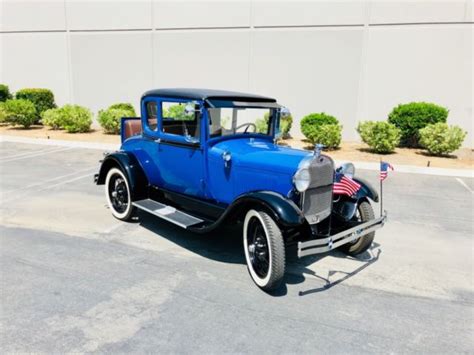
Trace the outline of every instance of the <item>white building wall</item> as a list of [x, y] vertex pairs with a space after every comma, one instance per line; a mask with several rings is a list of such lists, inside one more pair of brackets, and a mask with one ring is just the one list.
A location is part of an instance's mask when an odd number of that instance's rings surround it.
[[296, 120], [292, 130], [293, 136], [300, 136], [299, 121], [306, 113], [324, 111], [338, 117], [344, 126], [344, 139], [358, 139], [354, 128], [359, 120], [384, 120], [395, 104], [413, 101], [431, 101], [450, 108], [449, 122], [460, 125], [470, 133], [465, 145], [473, 147], [473, 0], [316, 0], [312, 1], [236, 0], [215, 1], [105, 0], [0, 0], [0, 82], [8, 84], [13, 91], [26, 87], [48, 87], [54, 91], [58, 104], [75, 103], [87, 106], [96, 111], [118, 101], [131, 101], [137, 108], [141, 94], [150, 88], [167, 87], [204, 87], [246, 91], [273, 96], [291, 109]]

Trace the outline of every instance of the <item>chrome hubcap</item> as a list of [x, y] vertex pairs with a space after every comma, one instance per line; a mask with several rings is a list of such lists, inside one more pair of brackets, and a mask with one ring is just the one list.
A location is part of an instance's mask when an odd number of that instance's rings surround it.
[[111, 177], [108, 189], [109, 191], [109, 195], [112, 205], [113, 209], [119, 213], [125, 212], [128, 206], [129, 201], [128, 200], [128, 195], [127, 186], [123, 178], [119, 174], [115, 174]]
[[252, 268], [258, 276], [263, 278], [266, 277], [269, 271], [269, 252], [267, 240], [265, 233], [260, 221], [254, 217], [249, 221], [247, 233], [247, 248], [249, 256], [250, 262]]

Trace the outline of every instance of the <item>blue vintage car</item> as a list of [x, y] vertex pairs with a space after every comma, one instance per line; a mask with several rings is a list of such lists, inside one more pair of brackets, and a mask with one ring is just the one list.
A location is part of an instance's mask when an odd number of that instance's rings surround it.
[[[378, 201], [378, 194], [368, 183], [354, 176], [354, 166], [349, 163], [335, 169], [332, 159], [317, 150], [310, 152], [278, 145], [280, 119], [289, 112], [272, 98], [236, 92], [201, 89], [160, 89], [146, 92], [141, 98], [141, 118], [123, 118], [121, 124], [122, 145], [119, 151], [106, 155], [94, 181], [99, 185], [105, 184], [106, 197], [112, 214], [120, 220], [130, 220], [138, 208], [195, 233], [206, 233], [224, 224], [241, 223], [245, 256], [250, 276], [259, 287], [267, 291], [278, 288], [284, 278], [287, 246], [296, 245], [298, 257], [325, 252], [338, 247], [350, 255], [360, 254], [369, 248], [374, 238], [374, 231], [384, 225], [385, 215], [375, 218], [370, 201]], [[335, 174], [356, 185], [355, 190], [334, 190]]]

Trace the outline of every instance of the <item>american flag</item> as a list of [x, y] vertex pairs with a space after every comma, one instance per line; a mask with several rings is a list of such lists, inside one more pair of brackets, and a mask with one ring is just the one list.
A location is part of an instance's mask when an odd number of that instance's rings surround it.
[[389, 169], [393, 171], [394, 169], [392, 165], [391, 164], [387, 162], [381, 161], [380, 164], [380, 180], [382, 181], [386, 179], [388, 175], [388, 171]]
[[333, 193], [336, 194], [340, 194], [345, 195], [352, 196], [360, 189], [361, 185], [349, 177], [344, 175], [344, 174], [336, 172], [335, 176], [335, 180], [333, 186]]

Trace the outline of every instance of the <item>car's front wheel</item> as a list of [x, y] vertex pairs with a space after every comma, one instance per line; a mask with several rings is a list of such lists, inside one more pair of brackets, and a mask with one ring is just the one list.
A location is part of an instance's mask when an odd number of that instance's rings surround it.
[[252, 209], [247, 212], [245, 217], [243, 231], [243, 241], [246, 260], [249, 273], [254, 282], [262, 289], [266, 291], [270, 291], [279, 287], [283, 280], [285, 272], [285, 246], [281, 230], [273, 219], [265, 212]]
[[[351, 256], [355, 256], [364, 252], [368, 250], [372, 244], [375, 236], [375, 231], [357, 239], [350, 243], [346, 244], [341, 247], [341, 250]], [[354, 219], [358, 222], [367, 222], [371, 220], [375, 219], [374, 211], [371, 205], [368, 201], [363, 201], [359, 203]]]
[[105, 184], [105, 192], [108, 204], [113, 216], [120, 220], [125, 221], [130, 220], [136, 208], [132, 204], [130, 186], [128, 180], [123, 171], [118, 168], [111, 168], [107, 174]]

